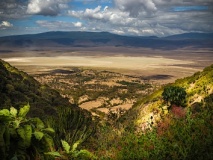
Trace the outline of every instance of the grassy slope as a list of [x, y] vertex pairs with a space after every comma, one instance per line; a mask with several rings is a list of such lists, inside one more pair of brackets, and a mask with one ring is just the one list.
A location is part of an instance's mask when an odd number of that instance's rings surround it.
[[[179, 86], [185, 88], [187, 92], [187, 100], [185, 108], [179, 107], [174, 113], [174, 110], [168, 110], [168, 106], [162, 99], [161, 93], [162, 94], [164, 87], [143, 99], [139, 101], [135, 107], [126, 114], [121, 120], [127, 127], [120, 141], [121, 150], [117, 151], [116, 159], [194, 159], [212, 159], [213, 153], [212, 147], [213, 143], [213, 110], [213, 64], [200, 72], [196, 73], [192, 76], [177, 80], [174, 84], [168, 84], [170, 85]], [[128, 130], [129, 128], [134, 130]]]
[[150, 116], [155, 115], [155, 116], [158, 122], [159, 119], [158, 115], [159, 116], [162, 112], [163, 109], [165, 113], [169, 112], [166, 109], [166, 105], [162, 98], [161, 94], [162, 94], [164, 87], [171, 85], [185, 88], [187, 93], [187, 102], [186, 106], [195, 109], [194, 107], [195, 107], [200, 104], [201, 106], [203, 103], [205, 98], [213, 94], [213, 65], [211, 65], [203, 70], [202, 72], [198, 72], [193, 75], [192, 76], [181, 79], [176, 80], [175, 83], [166, 85], [152, 94], [138, 101], [132, 109], [128, 111], [128, 112], [125, 117], [124, 115], [121, 120], [125, 122], [126, 123], [133, 123], [137, 126], [140, 126], [140, 124], [150, 121]]

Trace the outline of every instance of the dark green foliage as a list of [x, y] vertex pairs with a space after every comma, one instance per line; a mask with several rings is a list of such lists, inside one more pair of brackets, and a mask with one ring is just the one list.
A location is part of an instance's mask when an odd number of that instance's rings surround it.
[[81, 150], [77, 149], [78, 145], [82, 142], [83, 138], [73, 143], [72, 148], [67, 142], [62, 140], [62, 146], [60, 150], [56, 151], [55, 140], [53, 138], [54, 130], [51, 128], [46, 128], [44, 123], [38, 118], [26, 118], [26, 114], [29, 112], [30, 106], [26, 105], [27, 106], [21, 107], [19, 111], [12, 107], [8, 110], [9, 109], [4, 109], [0, 110], [0, 158], [2, 160], [13, 159], [17, 159], [24, 160], [31, 159], [46, 160], [55, 159], [55, 157], [62, 159], [70, 159], [68, 160], [75, 159], [95, 159], [94, 155], [85, 149]]
[[[91, 114], [89, 112], [69, 103], [68, 99], [62, 98], [58, 92], [50, 88], [46, 85], [42, 85], [33, 78], [25, 73], [11, 66], [7, 63], [1, 60], [0, 61], [0, 109], [4, 108], [8, 108], [13, 105], [17, 109], [24, 105], [29, 103], [31, 105], [31, 109], [29, 112], [28, 117], [38, 117], [45, 121], [48, 121], [50, 127], [54, 127], [55, 131], [54, 140], [56, 148], [61, 148], [61, 139], [65, 140], [71, 145], [75, 143], [76, 141], [81, 140], [82, 142], [90, 136], [94, 129], [94, 124], [92, 120]], [[46, 136], [39, 130], [34, 131], [34, 129], [32, 126], [32, 131], [33, 135], [30, 140], [34, 144], [33, 147], [38, 147], [35, 152], [44, 153], [48, 147], [48, 151], [53, 150], [47, 146], [51, 145], [52, 137]], [[22, 145], [26, 146], [24, 152], [29, 152], [26, 150], [33, 150], [29, 144], [29, 142], [25, 144], [26, 137], [22, 136], [22, 141], [17, 141], [15, 138], [11, 141], [19, 143], [16, 145]], [[30, 130], [29, 126], [25, 127], [26, 126], [18, 128], [16, 135], [22, 135], [28, 133]], [[36, 127], [37, 122], [30, 120], [30, 124], [35, 125]], [[37, 139], [43, 139], [43, 141], [38, 142]], [[16, 146], [13, 151], [17, 150]], [[3, 127], [1, 127], [2, 130], [3, 131]]]
[[30, 103], [32, 110], [29, 112], [29, 116], [38, 116], [44, 118], [44, 116], [49, 115], [55, 115], [56, 113], [56, 108], [54, 107], [61, 106], [70, 106], [70, 105], [67, 99], [61, 97], [59, 93], [56, 91], [51, 89], [47, 86], [42, 85], [33, 78], [25, 73], [20, 71], [14, 67], [13, 67], [9, 64], [1, 60], [0, 61], [0, 109], [5, 108], [9, 108], [7, 107], [13, 106], [18, 109], [19, 107], [28, 103]]
[[164, 89], [164, 90], [162, 94], [163, 98], [163, 100], [167, 101], [165, 102], [170, 102], [170, 105], [173, 105], [184, 106], [184, 105], [186, 98], [186, 93], [185, 89], [177, 86], [169, 86], [165, 88]]
[[95, 127], [91, 117], [90, 113], [86, 111], [80, 110], [77, 108], [75, 109], [67, 107], [61, 107], [59, 108], [58, 109], [58, 115], [54, 117], [50, 117], [47, 121], [49, 124], [49, 125], [53, 127], [55, 131], [55, 142], [57, 147], [61, 147], [60, 139], [62, 139], [66, 141], [71, 145], [75, 143], [76, 141], [81, 140], [81, 142], [84, 142], [93, 132]]
[[213, 94], [209, 94], [211, 95], [207, 96], [204, 100], [206, 104], [206, 108], [211, 109], [209, 110], [213, 109]]
[[12, 107], [11, 107], [9, 111], [8, 109], [4, 109], [0, 110], [0, 158], [1, 160], [12, 159], [19, 159], [23, 160], [28, 159], [37, 159], [37, 157], [41, 157], [38, 159], [48, 159], [48, 157], [44, 155], [45, 152], [53, 150], [54, 145], [53, 140], [51, 136], [54, 132], [55, 131], [51, 128], [46, 128], [43, 122], [38, 118], [26, 118], [26, 114], [28, 113], [30, 108], [29, 105], [25, 105], [27, 106], [21, 107], [19, 111]]

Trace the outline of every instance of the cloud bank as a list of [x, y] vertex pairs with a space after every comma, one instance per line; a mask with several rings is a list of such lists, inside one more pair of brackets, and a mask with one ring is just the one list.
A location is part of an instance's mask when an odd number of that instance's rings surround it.
[[[213, 32], [213, 0], [0, 0], [0, 16], [1, 28], [15, 28], [15, 24], [7, 27], [6, 22], [11, 22], [11, 20], [15, 20], [30, 19], [31, 17], [40, 16], [40, 20], [36, 19], [33, 23], [37, 26], [28, 26], [28, 32], [30, 27], [38, 30], [38, 32], [46, 30], [64, 30], [101, 31], [106, 31], [119, 34], [149, 36], [155, 35], [156, 36], [164, 36], [189, 32]], [[64, 17], [61, 21], [60, 17]], [[81, 3], [81, 6], [77, 5]]]
[[61, 11], [62, 10], [68, 8], [68, 7], [67, 3], [70, 1], [66, 0], [30, 0], [28, 5], [27, 8], [27, 13], [30, 14], [35, 14], [47, 16], [54, 16], [58, 15]]
[[179, 1], [173, 0], [133, 0], [129, 1], [125, 0], [114, 0], [114, 7], [102, 6], [98, 6], [92, 9], [88, 8], [84, 10], [77, 11], [73, 10], [69, 10], [68, 13], [71, 17], [75, 17], [84, 20], [88, 21], [87, 27], [94, 30], [103, 30], [121, 34], [140, 35], [148, 36], [150, 35], [165, 36], [174, 34], [178, 34], [186, 32], [213, 32], [213, 7], [212, 9], [213, 3], [211, 0], [197, 0], [187, 1], [183, 0]]

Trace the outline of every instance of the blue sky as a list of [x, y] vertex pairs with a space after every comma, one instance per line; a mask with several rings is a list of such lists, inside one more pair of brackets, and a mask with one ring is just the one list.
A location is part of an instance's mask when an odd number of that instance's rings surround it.
[[31, 34], [52, 31], [87, 31], [96, 32], [105, 31], [117, 34], [127, 35], [150, 36], [159, 36], [159, 37], [190, 32], [213, 32], [213, 0], [193, 0], [189, 1], [181, 0], [126, 0], [9, 0], [0, 0], [0, 36], [23, 34]]

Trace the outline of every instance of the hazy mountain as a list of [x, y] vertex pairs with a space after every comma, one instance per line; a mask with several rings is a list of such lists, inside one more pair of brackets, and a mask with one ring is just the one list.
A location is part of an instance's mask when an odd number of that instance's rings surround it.
[[213, 40], [213, 33], [183, 33], [185, 34], [174, 35], [165, 37], [165, 39], [170, 39], [170, 40], [174, 39], [179, 40], [187, 39], [194, 40], [192, 39], [197, 40]]
[[65, 47], [63, 46], [70, 47], [83, 47], [106, 46], [121, 46], [136, 47], [155, 48], [170, 49], [175, 48], [190, 47], [213, 48], [213, 33], [206, 34], [208, 33], [189, 33], [160, 38], [153, 36], [149, 37], [135, 36], [123, 36], [110, 33], [106, 32], [57, 32], [49, 32], [37, 34], [25, 35], [18, 35], [12, 36], [0, 37], [0, 47], [41, 47]]

